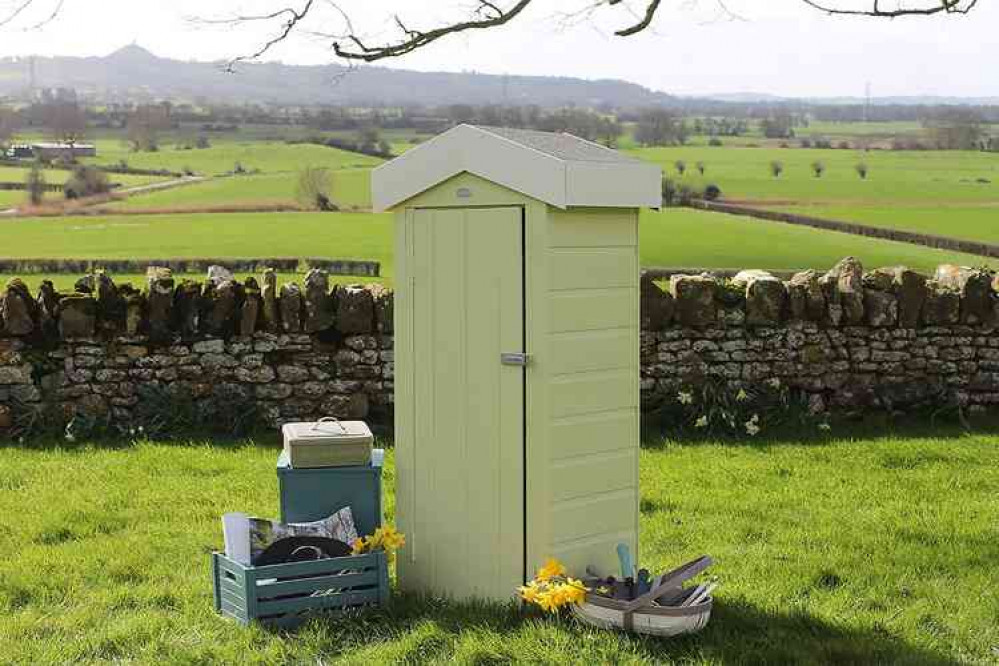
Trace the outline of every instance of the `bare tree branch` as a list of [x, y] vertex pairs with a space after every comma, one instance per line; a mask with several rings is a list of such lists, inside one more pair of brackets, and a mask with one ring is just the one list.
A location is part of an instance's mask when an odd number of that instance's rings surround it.
[[[651, 23], [654, 18], [656, 13], [660, 6], [661, 0], [650, 0], [645, 12], [644, 17], [637, 23], [627, 28], [619, 30], [614, 33], [617, 36], [624, 37], [636, 34], [646, 29]], [[612, 4], [618, 4], [619, 0], [615, 0]]]
[[426, 31], [406, 29], [398, 17], [394, 18], [402, 30], [405, 38], [394, 43], [368, 47], [356, 34], [348, 35], [349, 46], [342, 46], [340, 42], [333, 42], [334, 53], [341, 58], [369, 62], [387, 58], [400, 56], [425, 46], [449, 34], [495, 27], [508, 23], [523, 11], [534, 0], [519, 0], [507, 11], [490, 2], [479, 0], [475, 12], [478, 18], [443, 26]]
[[872, 0], [872, 7], [868, 9], [843, 9], [818, 0], [799, 0], [805, 4], [813, 8], [832, 15], [847, 15], [886, 18], [894, 18], [906, 16], [927, 16], [944, 13], [949, 14], [967, 14], [977, 5], [979, 0], [935, 0], [934, 4], [927, 0], [923, 6], [909, 7], [897, 6], [893, 9], [882, 9], [880, 0]]
[[20, 4], [15, 7], [6, 17], [0, 20], [0, 27], [5, 26], [13, 22], [26, 10], [33, 4], [35, 0], [23, 0]]
[[[345, 13], [328, 0], [344, 18], [349, 31], [332, 42], [333, 51], [338, 57], [351, 61], [371, 62], [401, 56], [421, 48], [445, 36], [473, 30], [487, 29], [507, 24], [516, 18], [535, 0], [518, 0], [506, 10], [497, 0], [478, 0], [468, 20], [445, 24], [426, 30], [413, 27], [398, 15], [392, 18], [401, 35], [398, 40], [371, 44], [351, 28]], [[837, 4], [838, 0], [799, 0], [805, 5], [828, 14], [892, 18], [904, 16], [927, 16], [937, 14], [967, 14], [978, 4], [979, 0], [914, 0], [914, 5], [897, 5], [890, 9], [881, 7], [882, 0], [864, 0], [871, 5], [866, 8], [849, 8]], [[289, 35], [298, 23], [304, 21], [312, 6], [310, 2], [298, 12], [288, 9], [276, 13], [283, 17], [290, 15], [282, 30], [253, 55], [238, 60], [257, 58]], [[626, 37], [643, 32], [649, 28], [662, 8], [662, 0], [645, 0], [644, 12], [629, 26], [615, 31], [615, 36]], [[624, 0], [590, 0], [576, 15], [589, 15], [600, 7], [614, 7], [632, 12]], [[720, 2], [722, 9], [732, 17], [724, 2]]]
[[[337, 56], [349, 61], [371, 62], [401, 56], [426, 46], [448, 35], [502, 26], [514, 20], [535, 0], [510, 0], [513, 4], [505, 10], [500, 0], [476, 0], [468, 19], [445, 24], [429, 29], [414, 28], [397, 15], [392, 18], [400, 33], [399, 39], [370, 45], [354, 29], [347, 14], [332, 0], [319, 0], [340, 14], [346, 27], [345, 34], [335, 35], [328, 32], [307, 31], [301, 26], [315, 11], [318, 0], [304, 0], [300, 8], [288, 7], [264, 14], [239, 16], [218, 20], [198, 20], [205, 24], [278, 23], [279, 27], [273, 36], [252, 53], [236, 57], [229, 62], [227, 69], [232, 70], [237, 63], [258, 59], [296, 32], [307, 32], [332, 39], [332, 49]], [[807, 6], [830, 15], [860, 16], [892, 19], [905, 16], [930, 16], [940, 14], [968, 14], [979, 4], [978, 0], [895, 0], [892, 8], [884, 9], [880, 0], [852, 0], [854, 6], [842, 6], [851, 0], [798, 0]], [[632, 11], [624, 0], [589, 0], [580, 13], [587, 15], [600, 7], [617, 7], [635, 15], [636, 22], [615, 32], [615, 36], [626, 37], [643, 32], [651, 26], [662, 5], [661, 0], [644, 0], [644, 11], [640, 16]], [[13, 23], [40, 0], [17, 0], [6, 17], [0, 17], [0, 28]], [[50, 0], [55, 7], [49, 17], [33, 26], [38, 28], [54, 20], [62, 10], [65, 0]], [[731, 16], [723, 0], [718, 0], [721, 7]]]

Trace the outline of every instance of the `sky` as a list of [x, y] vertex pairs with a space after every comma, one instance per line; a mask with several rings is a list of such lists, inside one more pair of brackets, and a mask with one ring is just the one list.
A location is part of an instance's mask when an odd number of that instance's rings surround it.
[[[804, 6], [800, 0], [724, 0], [729, 12], [720, 11], [719, 0], [664, 0], [652, 29], [631, 38], [615, 38], [611, 32], [634, 21], [645, 0], [624, 0], [628, 6], [602, 7], [588, 16], [579, 12], [596, 0], [537, 0], [515, 21], [500, 28], [449, 37], [408, 56], [378, 63], [385, 66], [428, 71], [475, 71], [488, 73], [625, 79], [667, 93], [691, 95], [749, 92], [802, 97], [862, 96], [868, 82], [875, 97], [907, 95], [999, 96], [999, 37], [999, 0], [982, 0], [971, 15], [895, 19], [830, 17]], [[203, 21], [268, 11], [303, 4], [303, 0], [65, 0], [59, 17], [40, 28], [33, 27], [49, 15], [58, 0], [36, 0], [34, 6], [0, 29], [0, 56], [44, 55], [101, 56], [134, 42], [160, 56], [186, 60], [219, 60], [252, 53], [280, 27], [276, 24], [208, 24]], [[390, 18], [397, 13], [407, 24], [423, 28], [466, 16], [475, 0], [336, 0], [356, 31], [372, 40], [396, 35]], [[344, 31], [343, 19], [327, 0], [317, 0], [320, 10], [298, 35], [275, 48], [264, 59], [300, 64], [335, 63], [328, 35]], [[0, 0], [4, 16], [24, 0]], [[846, 6], [863, 0], [828, 0]], [[887, 3], [919, 0], [882, 0]]]

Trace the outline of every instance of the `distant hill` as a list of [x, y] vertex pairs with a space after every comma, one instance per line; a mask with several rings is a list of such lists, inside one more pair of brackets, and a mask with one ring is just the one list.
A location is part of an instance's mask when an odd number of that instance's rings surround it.
[[[791, 104], [834, 105], [860, 105], [865, 103], [865, 98], [856, 96], [820, 97], [787, 97], [764, 93], [739, 92], [735, 93], [706, 94], [697, 98], [730, 103], [765, 104]], [[871, 104], [875, 106], [887, 106], [891, 105], [912, 106], [961, 105], [990, 106], [999, 105], [999, 97], [962, 97], [925, 95], [927, 96], [894, 96], [872, 97]]]
[[[86, 98], [101, 101], [186, 100], [222, 103], [331, 104], [366, 106], [468, 104], [534, 104], [548, 108], [566, 106], [635, 108], [657, 106], [684, 108], [706, 102], [718, 105], [743, 105], [862, 104], [861, 97], [797, 98], [748, 92], [679, 97], [621, 80], [591, 80], [563, 77], [489, 75], [472, 72], [422, 72], [371, 66], [349, 69], [341, 65], [301, 66], [276, 63], [241, 63], [233, 74], [225, 71], [223, 62], [196, 62], [162, 58], [133, 43], [103, 57], [0, 57], [0, 96], [28, 96], [32, 85], [32, 68], [35, 88], [73, 88]], [[872, 104], [925, 105], [948, 104], [999, 105], [998, 97], [969, 98], [913, 96], [875, 98]]]
[[[367, 66], [352, 70], [337, 65], [299, 66], [276, 63], [240, 64], [235, 73], [224, 72], [222, 63], [186, 62], [159, 57], [137, 45], [129, 45], [104, 57], [34, 57], [35, 87], [72, 87], [84, 96], [108, 100], [187, 99], [207, 98], [217, 102], [246, 102], [290, 104], [333, 104], [364, 105], [439, 104], [464, 103], [476, 105], [495, 103], [532, 104], [548, 107], [571, 105], [594, 107], [604, 104], [632, 107], [668, 104], [674, 97], [635, 84], [616, 80], [586, 80], [576, 78], [421, 72]], [[30, 57], [0, 59], [0, 95], [24, 94], [31, 85]]]

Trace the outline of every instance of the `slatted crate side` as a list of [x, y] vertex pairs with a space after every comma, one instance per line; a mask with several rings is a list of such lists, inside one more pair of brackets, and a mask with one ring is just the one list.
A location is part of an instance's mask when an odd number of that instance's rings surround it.
[[217, 610], [245, 624], [254, 619], [283, 626], [294, 626], [303, 620], [296, 613], [307, 611], [342, 609], [386, 603], [389, 595], [386, 554], [380, 552], [356, 556], [256, 567], [248, 567], [228, 559], [221, 553], [213, 553], [213, 571]]
[[222, 553], [212, 553], [212, 562], [214, 593], [217, 611], [244, 624], [248, 624], [253, 617], [251, 610], [252, 599], [248, 589], [246, 571], [245, 566], [227, 558]]

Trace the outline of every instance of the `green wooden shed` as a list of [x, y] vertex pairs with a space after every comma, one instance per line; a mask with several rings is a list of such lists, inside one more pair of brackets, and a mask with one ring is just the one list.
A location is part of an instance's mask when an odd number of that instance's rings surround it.
[[371, 178], [375, 210], [395, 211], [395, 402], [397, 523], [408, 539], [397, 565], [401, 587], [463, 599], [507, 600], [547, 557], [558, 557], [577, 575], [590, 563], [610, 572], [616, 569], [615, 545], [625, 541], [637, 555], [639, 418], [639, 209], [660, 206], [660, 168], [567, 134], [460, 125], [375, 169]]

